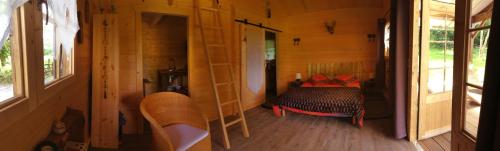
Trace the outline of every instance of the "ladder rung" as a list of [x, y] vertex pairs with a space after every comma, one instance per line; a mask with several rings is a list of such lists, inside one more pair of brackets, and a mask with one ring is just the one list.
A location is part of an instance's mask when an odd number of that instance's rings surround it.
[[225, 45], [223, 44], [209, 44], [206, 46], [213, 47], [225, 47]]
[[217, 86], [226, 85], [233, 83], [231, 80], [230, 82], [228, 82], [216, 83]]
[[238, 101], [236, 100], [231, 100], [233, 101], [229, 101], [222, 103], [221, 102], [221, 106], [223, 106], [235, 103]]
[[207, 7], [200, 7], [201, 10], [210, 11], [215, 12], [219, 11], [219, 9]]
[[212, 63], [213, 66], [225, 66], [232, 65], [230, 63]]
[[243, 119], [239, 118], [235, 120], [226, 124], [225, 126], [228, 127], [235, 124], [239, 122], [241, 122], [241, 120]]

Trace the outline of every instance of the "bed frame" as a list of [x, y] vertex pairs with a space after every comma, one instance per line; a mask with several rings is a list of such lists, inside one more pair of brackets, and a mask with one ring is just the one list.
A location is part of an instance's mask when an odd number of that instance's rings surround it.
[[[347, 74], [352, 75], [359, 79], [359, 80], [364, 81], [370, 79], [373, 73], [374, 61], [342, 61], [344, 62], [338, 61], [340, 62], [320, 63], [308, 63], [307, 75], [307, 79], [316, 74], [323, 74], [327, 76], [331, 79], [337, 75], [342, 74]], [[285, 110], [298, 113], [311, 115], [318, 116], [323, 116], [346, 117], [352, 117], [352, 125], [358, 125], [361, 129], [363, 126], [363, 118], [366, 111], [362, 111], [361, 119], [359, 120], [355, 118], [351, 115], [347, 115], [340, 113], [325, 113], [304, 111], [299, 109], [292, 108], [286, 107], [273, 106], [273, 111], [277, 117], [285, 116]]]
[[373, 74], [373, 67], [371, 68], [369, 67], [373, 66], [374, 62], [372, 61], [338, 61], [340, 62], [320, 63], [308, 63], [307, 78], [308, 79], [312, 76], [316, 74], [323, 74], [327, 76], [331, 79], [335, 76], [341, 74], [346, 74], [353, 75], [362, 81], [367, 80], [370, 78], [371, 74]]

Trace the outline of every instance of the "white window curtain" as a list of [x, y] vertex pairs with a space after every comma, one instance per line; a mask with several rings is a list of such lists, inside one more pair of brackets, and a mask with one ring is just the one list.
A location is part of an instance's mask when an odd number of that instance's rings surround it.
[[77, 15], [77, 4], [76, 0], [47, 0], [48, 5], [51, 10], [54, 21], [57, 39], [62, 45], [63, 49], [67, 53], [73, 49], [74, 45], [74, 39], [79, 29], [79, 25]]
[[11, 17], [14, 10], [29, 0], [0, 0], [0, 47], [3, 46], [4, 40], [6, 40], [10, 33], [11, 29], [10, 30], [11, 21]]

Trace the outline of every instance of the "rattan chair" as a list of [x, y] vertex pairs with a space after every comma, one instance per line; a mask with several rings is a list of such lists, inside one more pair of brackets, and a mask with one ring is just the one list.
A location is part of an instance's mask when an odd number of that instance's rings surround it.
[[209, 124], [207, 118], [202, 113], [193, 100], [186, 96], [181, 94], [170, 92], [160, 92], [145, 97], [141, 103], [140, 108], [142, 115], [149, 121], [153, 135], [153, 146], [155, 150], [168, 151], [175, 151], [190, 150], [194, 151], [198, 150], [203, 151], [211, 151], [211, 142], [209, 132]]

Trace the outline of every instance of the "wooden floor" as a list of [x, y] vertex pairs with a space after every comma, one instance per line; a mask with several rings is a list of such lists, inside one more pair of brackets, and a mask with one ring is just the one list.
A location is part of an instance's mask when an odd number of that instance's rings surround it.
[[476, 137], [478, 128], [480, 111], [480, 105], [471, 101], [467, 101], [466, 104], [466, 114], [464, 126], [464, 130], [465, 130], [473, 136]]
[[430, 138], [418, 141], [418, 142], [422, 148], [423, 149], [426, 151], [449, 151], [451, 150], [450, 145], [451, 147], [451, 133], [449, 132], [444, 134], [443, 134]]
[[[273, 115], [272, 110], [259, 107], [245, 112], [248, 123], [250, 134], [250, 138], [243, 138], [239, 124], [229, 128], [230, 141], [232, 146], [231, 150], [244, 151], [300, 151], [305, 151], [313, 150], [315, 151], [330, 150], [373, 151], [409, 151], [416, 150], [413, 144], [405, 140], [401, 140], [393, 139], [390, 135], [392, 131], [391, 126], [393, 122], [389, 119], [382, 119], [365, 121], [365, 127], [361, 129], [351, 124], [349, 118], [317, 117], [287, 112], [286, 118], [278, 118]], [[124, 151], [149, 150], [150, 136], [144, 135], [142, 136], [133, 135], [125, 137], [119, 150]], [[224, 150], [222, 143], [221, 131], [219, 121], [211, 121], [212, 147], [214, 151]]]

